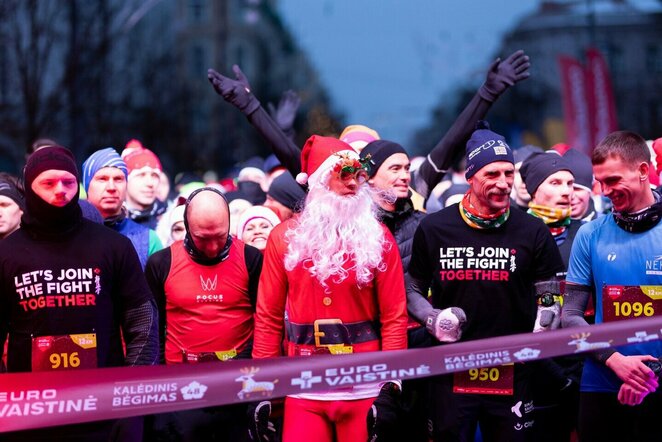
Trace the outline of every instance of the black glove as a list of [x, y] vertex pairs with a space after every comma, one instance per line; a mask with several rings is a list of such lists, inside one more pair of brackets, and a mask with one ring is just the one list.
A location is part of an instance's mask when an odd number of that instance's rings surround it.
[[401, 424], [400, 420], [401, 410], [401, 397], [402, 393], [399, 386], [393, 382], [387, 382], [382, 387], [378, 396], [368, 412], [367, 420], [368, 430], [368, 442], [402, 441], [399, 435]]
[[282, 131], [286, 132], [292, 129], [301, 100], [297, 93], [291, 90], [289, 90], [283, 93], [277, 107], [270, 103], [267, 105], [269, 112]]
[[271, 413], [271, 401], [262, 401], [262, 402], [250, 404], [248, 408], [249, 428], [249, 436], [252, 441], [258, 441], [271, 442], [275, 440], [276, 431], [273, 423], [269, 420]]
[[233, 71], [235, 74], [236, 80], [224, 76], [212, 69], [208, 69], [208, 78], [213, 87], [216, 92], [246, 115], [250, 115], [260, 107], [260, 103], [257, 99], [251, 92], [251, 87], [242, 71], [237, 65], [233, 65]]
[[509, 56], [506, 60], [502, 61], [499, 57], [493, 62], [488, 71], [485, 83], [480, 87], [479, 92], [480, 96], [487, 101], [492, 102], [508, 88], [516, 83], [529, 77], [531, 73], [527, 72], [530, 66], [529, 57], [525, 54], [523, 50], [518, 50]]

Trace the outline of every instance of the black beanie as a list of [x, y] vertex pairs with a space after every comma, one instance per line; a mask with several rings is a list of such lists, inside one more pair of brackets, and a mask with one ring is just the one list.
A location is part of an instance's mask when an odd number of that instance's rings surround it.
[[25, 202], [24, 198], [22, 194], [14, 184], [6, 181], [0, 181], [0, 196], [4, 196], [9, 198], [15, 202], [21, 210], [25, 210]]
[[562, 170], [566, 170], [572, 173], [572, 169], [565, 159], [559, 155], [555, 152], [537, 152], [528, 157], [522, 164], [520, 169], [520, 173], [527, 189], [528, 193], [533, 196], [539, 186], [551, 175]]
[[579, 186], [591, 192], [593, 183], [593, 172], [591, 160], [587, 155], [573, 148], [569, 148], [563, 155], [563, 158], [570, 167], [575, 179], [575, 186]]
[[30, 156], [24, 169], [25, 196], [26, 206], [20, 227], [36, 232], [56, 237], [76, 229], [82, 217], [80, 208], [78, 204], [79, 192], [77, 191], [71, 201], [62, 207], [53, 206], [45, 201], [32, 190], [33, 181], [43, 172], [49, 170], [60, 170], [68, 172], [75, 176], [78, 182], [79, 176], [74, 156], [69, 150], [61, 146], [47, 146], [39, 149]]
[[510, 162], [514, 164], [513, 152], [506, 142], [504, 137], [490, 130], [489, 125], [486, 121], [477, 121], [476, 129], [472, 134], [466, 145], [466, 161], [465, 178], [468, 179], [485, 166], [493, 162], [502, 161]]
[[33, 181], [38, 175], [47, 170], [61, 170], [66, 171], [72, 174], [79, 180], [79, 176], [74, 156], [71, 151], [61, 146], [47, 146], [39, 149], [29, 157], [24, 170], [24, 181], [26, 190], [31, 187]]
[[300, 185], [295, 180], [290, 173], [286, 171], [278, 176], [271, 183], [267, 195], [294, 212], [298, 212], [303, 206], [306, 194]]
[[360, 154], [360, 159], [366, 159], [369, 154], [370, 158], [369, 164], [370, 166], [368, 174], [370, 178], [374, 177], [381, 166], [390, 156], [400, 153], [408, 155], [405, 149], [397, 143], [391, 141], [380, 139], [382, 140], [376, 140], [369, 143], [364, 147]]

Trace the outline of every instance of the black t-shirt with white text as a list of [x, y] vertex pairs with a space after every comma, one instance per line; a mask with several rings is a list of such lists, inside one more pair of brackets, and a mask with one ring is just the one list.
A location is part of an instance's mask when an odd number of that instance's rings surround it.
[[34, 238], [21, 228], [0, 243], [0, 332], [9, 333], [8, 370], [12, 372], [31, 370], [32, 339], [38, 337], [96, 333], [97, 367], [120, 366], [125, 362], [121, 341], [120, 324], [125, 311], [139, 306], [153, 298], [141, 269], [137, 254], [128, 238], [104, 226], [83, 220], [79, 228], [59, 238]]
[[535, 298], [534, 281], [549, 279], [565, 269], [556, 244], [548, 229], [543, 222], [519, 210], [511, 210], [508, 220], [500, 227], [492, 229], [475, 229], [466, 224], [460, 215], [458, 203], [423, 218], [414, 236], [413, 253], [408, 272], [414, 279], [431, 282], [433, 307], [441, 309], [453, 306], [460, 307], [465, 311], [467, 319], [461, 340], [470, 340], [532, 331], [535, 317]]

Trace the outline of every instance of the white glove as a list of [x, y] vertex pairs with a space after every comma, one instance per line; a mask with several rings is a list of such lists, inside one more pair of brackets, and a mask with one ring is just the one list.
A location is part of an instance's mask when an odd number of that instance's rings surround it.
[[548, 330], [552, 330], [560, 328], [561, 318], [561, 306], [559, 301], [555, 301], [553, 305], [548, 307], [539, 305], [537, 311], [537, 315], [535, 320], [533, 332], [535, 333]]
[[455, 342], [460, 339], [462, 332], [462, 328], [466, 321], [466, 314], [460, 307], [450, 307], [442, 310], [433, 309], [426, 319], [426, 329], [441, 342]]

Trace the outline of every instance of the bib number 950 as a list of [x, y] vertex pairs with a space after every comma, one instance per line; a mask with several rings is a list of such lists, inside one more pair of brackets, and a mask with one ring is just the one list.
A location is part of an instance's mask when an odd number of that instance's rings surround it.
[[469, 369], [469, 380], [474, 381], [478, 380], [481, 381], [490, 381], [494, 382], [498, 381], [500, 374], [498, 368], [491, 368]]
[[648, 302], [644, 303], [640, 302], [613, 302], [614, 308], [614, 315], [617, 317], [637, 317], [644, 316], [649, 317], [654, 316], [655, 313], [652, 302]]

